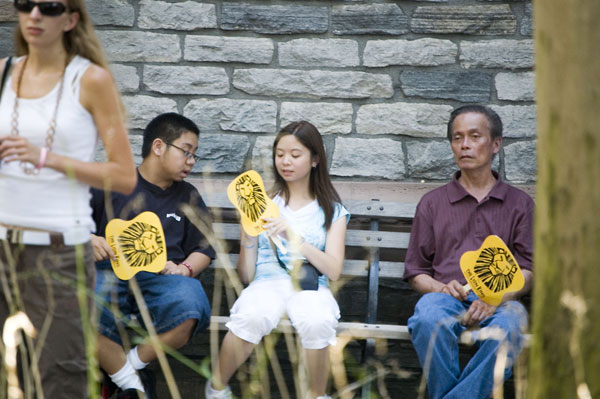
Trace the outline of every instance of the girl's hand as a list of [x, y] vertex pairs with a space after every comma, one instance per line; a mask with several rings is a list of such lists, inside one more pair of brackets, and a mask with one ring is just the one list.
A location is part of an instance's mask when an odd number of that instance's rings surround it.
[[0, 159], [8, 162], [17, 161], [28, 162], [34, 165], [38, 165], [40, 158], [40, 148], [30, 143], [25, 137], [9, 135], [7, 136], [0, 137]]
[[297, 234], [290, 226], [288, 222], [285, 218], [280, 217], [278, 218], [262, 218], [266, 222], [263, 226], [270, 236], [280, 236], [285, 239], [289, 240], [293, 237], [297, 237]]

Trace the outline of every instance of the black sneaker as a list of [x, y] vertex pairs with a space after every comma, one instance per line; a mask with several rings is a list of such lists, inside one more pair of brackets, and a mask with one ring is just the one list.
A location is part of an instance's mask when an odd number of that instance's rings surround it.
[[110, 399], [118, 389], [117, 385], [113, 382], [109, 376], [105, 371], [101, 369], [102, 374], [103, 376], [103, 380], [101, 388], [101, 398], [104, 399]]
[[146, 399], [158, 399], [156, 391], [156, 379], [153, 371], [146, 368], [142, 368], [144, 369], [136, 370], [140, 378], [146, 394]]
[[130, 389], [123, 390], [119, 390], [119, 391], [116, 397], [118, 399], [142, 399], [146, 398], [146, 397], [143, 392], [141, 392], [133, 388], [128, 388]]

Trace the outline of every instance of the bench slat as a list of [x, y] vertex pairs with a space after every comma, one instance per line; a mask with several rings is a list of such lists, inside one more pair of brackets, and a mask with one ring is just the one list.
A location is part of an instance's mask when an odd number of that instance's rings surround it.
[[[346, 246], [383, 248], [395, 248], [406, 249], [408, 246], [410, 233], [404, 232], [376, 231], [362, 230], [348, 230], [346, 233]], [[227, 240], [239, 240], [239, 225], [232, 223], [213, 223], [213, 229], [221, 237]]]
[[[410, 340], [410, 335], [407, 326], [374, 324], [369, 324], [354, 322], [339, 322], [337, 329], [337, 336], [350, 336], [357, 339], [378, 338], [406, 340]], [[227, 330], [225, 324], [229, 321], [229, 317], [223, 316], [211, 316], [210, 329], [222, 331]], [[294, 330], [289, 319], [282, 319], [278, 325], [277, 330], [284, 333], [292, 333]]]
[[[365, 277], [368, 275], [368, 261], [364, 260], [345, 260], [342, 273], [344, 276]], [[404, 273], [404, 262], [392, 262], [382, 261], [380, 264], [379, 278], [402, 278]], [[218, 254], [217, 258], [213, 263], [213, 268], [224, 268], [228, 259], [231, 267], [235, 268], [239, 254]]]
[[413, 219], [416, 209], [416, 203], [405, 203], [383, 202], [375, 200], [352, 200], [350, 201], [344, 201], [344, 204], [352, 216], [368, 216], [380, 218], [398, 218]]
[[[411, 341], [411, 337], [407, 326], [401, 325], [377, 324], [371, 324], [355, 322], [340, 322], [336, 330], [339, 337], [349, 336], [355, 339], [390, 339]], [[210, 330], [215, 330], [224, 331], [228, 329], [224, 325], [229, 321], [229, 317], [225, 316], [211, 316]], [[281, 332], [286, 333], [291, 333], [294, 331], [290, 321], [287, 319], [282, 319], [276, 329]], [[475, 343], [471, 334], [467, 333], [462, 333], [458, 341], [464, 345], [471, 345]], [[526, 349], [531, 346], [532, 334], [525, 334], [523, 344]], [[488, 328], [483, 327], [479, 334]]]
[[[349, 200], [343, 202], [344, 205], [354, 217], [375, 217], [379, 218], [383, 217], [394, 218], [412, 219], [416, 209], [416, 203], [407, 203], [383, 202], [376, 200]], [[225, 193], [202, 194], [202, 196], [207, 206], [214, 209], [224, 209], [231, 210], [236, 208], [231, 203]]]

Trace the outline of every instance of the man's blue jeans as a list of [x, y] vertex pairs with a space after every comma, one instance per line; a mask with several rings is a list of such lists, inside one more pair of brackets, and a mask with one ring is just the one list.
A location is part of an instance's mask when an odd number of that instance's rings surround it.
[[[480, 323], [480, 327], [497, 327], [506, 333], [504, 340], [482, 339], [477, 341], [478, 350], [461, 372], [459, 362], [459, 337], [466, 328], [458, 321], [458, 316], [467, 310], [477, 296], [471, 292], [466, 301], [462, 302], [449, 295], [441, 293], [427, 293], [416, 303], [414, 315], [407, 322], [412, 341], [427, 378], [427, 385], [430, 399], [465, 399], [486, 399], [490, 397], [493, 389], [493, 373], [496, 361], [496, 353], [502, 342], [508, 344], [508, 357], [504, 374], [505, 379], [511, 376], [512, 365], [522, 346], [522, 333], [527, 327], [527, 312], [519, 302], [510, 301], [498, 307], [495, 313]], [[427, 356], [431, 356], [429, 370], [425, 370]], [[474, 334], [482, 336], [476, 330]]]

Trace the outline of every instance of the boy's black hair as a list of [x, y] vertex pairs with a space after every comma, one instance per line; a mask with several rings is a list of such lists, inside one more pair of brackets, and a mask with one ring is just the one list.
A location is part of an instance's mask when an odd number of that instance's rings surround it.
[[465, 105], [455, 109], [451, 114], [447, 127], [447, 138], [452, 142], [452, 126], [456, 117], [462, 114], [471, 112], [483, 114], [487, 119], [490, 127], [491, 139], [502, 138], [503, 132], [503, 125], [501, 119], [497, 113], [487, 106], [476, 104], [472, 104], [468, 105]]
[[200, 132], [198, 126], [190, 119], [182, 115], [170, 112], [172, 113], [164, 113], [157, 116], [149, 122], [144, 131], [142, 149], [142, 158], [146, 158], [149, 154], [154, 140], [158, 138], [167, 143], [171, 143], [180, 137], [183, 133], [190, 132], [198, 136]]

